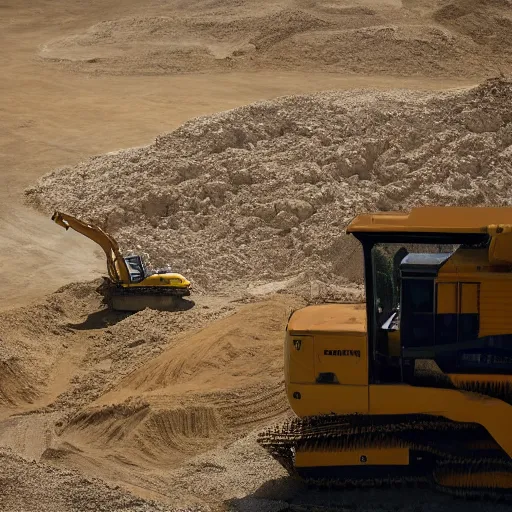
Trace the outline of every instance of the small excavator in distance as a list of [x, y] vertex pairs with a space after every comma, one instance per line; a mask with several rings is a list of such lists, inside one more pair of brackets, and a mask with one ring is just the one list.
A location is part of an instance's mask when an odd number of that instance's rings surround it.
[[140, 311], [147, 307], [162, 310], [175, 309], [178, 301], [183, 297], [190, 295], [191, 282], [181, 275], [165, 269], [155, 271], [148, 269], [140, 255], [134, 254], [123, 256], [115, 239], [97, 226], [82, 221], [70, 215], [55, 210], [52, 216], [53, 221], [67, 230], [71, 228], [97, 243], [103, 250], [107, 259], [108, 278], [104, 278], [104, 282], [98, 291], [102, 293], [105, 301], [111, 309], [121, 311]]
[[350, 487], [399, 486], [431, 486], [440, 491], [468, 498], [512, 500], [512, 208], [462, 207], [420, 207], [408, 212], [390, 212], [358, 215], [345, 229], [362, 243], [365, 278], [365, 304], [314, 304], [293, 312], [288, 321], [284, 342], [285, 388], [295, 418], [261, 432], [257, 441], [292, 475], [318, 486]]

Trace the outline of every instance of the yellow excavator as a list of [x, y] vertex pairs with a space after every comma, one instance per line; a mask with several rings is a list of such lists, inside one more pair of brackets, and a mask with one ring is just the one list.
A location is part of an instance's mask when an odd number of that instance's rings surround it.
[[389, 212], [359, 215], [348, 225], [346, 232], [361, 241], [364, 262], [366, 302], [361, 304], [329, 304], [311, 305], [293, 312], [288, 321], [284, 345], [286, 394], [296, 418], [261, 432], [257, 441], [294, 476], [320, 486], [348, 487], [381, 486], [430, 486], [444, 492], [465, 497], [512, 500], [512, 208], [421, 207], [408, 212]]
[[113, 237], [97, 226], [82, 221], [70, 215], [55, 210], [51, 218], [54, 222], [68, 230], [70, 228], [78, 232], [97, 243], [103, 250], [107, 259], [108, 278], [104, 278], [104, 283], [99, 290], [104, 296], [105, 301], [111, 309], [122, 311], [138, 311], [147, 307], [162, 310], [175, 309], [179, 300], [183, 297], [190, 295], [191, 287], [191, 282], [179, 274], [170, 272], [169, 269], [153, 270], [149, 269], [140, 255], [134, 254], [123, 256], [117, 243]]

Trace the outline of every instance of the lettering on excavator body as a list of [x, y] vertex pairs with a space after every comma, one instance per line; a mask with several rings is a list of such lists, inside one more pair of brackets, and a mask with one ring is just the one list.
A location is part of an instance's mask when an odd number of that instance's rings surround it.
[[351, 350], [347, 349], [341, 350], [333, 350], [325, 349], [324, 351], [324, 355], [329, 356], [348, 356], [361, 357], [361, 351], [359, 350]]

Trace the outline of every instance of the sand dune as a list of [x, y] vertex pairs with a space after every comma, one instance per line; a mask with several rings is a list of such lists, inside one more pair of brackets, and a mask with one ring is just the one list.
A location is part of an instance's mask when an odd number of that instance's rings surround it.
[[404, 2], [332, 2], [295, 0], [287, 2], [239, 3], [227, 7], [223, 2], [209, 2], [202, 11], [175, 2], [139, 16], [122, 17], [100, 22], [83, 31], [49, 41], [41, 48], [40, 57], [75, 71], [103, 74], [167, 74], [220, 71], [272, 69], [311, 69], [346, 73], [480, 77], [509, 71], [512, 63], [511, 42], [512, 18], [509, 1]]

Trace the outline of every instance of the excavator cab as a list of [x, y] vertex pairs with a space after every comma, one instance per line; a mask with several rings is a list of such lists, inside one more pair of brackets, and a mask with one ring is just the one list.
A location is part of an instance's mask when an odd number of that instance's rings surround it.
[[489, 311], [490, 305], [503, 298], [503, 292], [495, 280], [510, 281], [512, 266], [503, 262], [497, 265], [491, 263], [494, 248], [493, 237], [487, 234], [469, 238], [454, 234], [448, 244], [404, 244], [409, 252], [398, 263], [398, 286], [390, 285], [391, 278], [382, 269], [382, 254], [386, 253], [391, 260], [394, 244], [377, 244], [371, 249], [375, 284], [375, 310], [368, 306], [369, 314], [374, 316], [375, 333], [373, 371], [375, 382], [415, 382], [414, 373], [417, 361], [429, 360], [439, 368], [439, 372], [450, 374], [458, 373], [487, 374], [512, 373], [512, 333], [512, 325], [504, 327], [504, 319], [491, 318]]
[[124, 257], [124, 261], [125, 261], [128, 268], [131, 283], [138, 283], [145, 279], [146, 275], [146, 270], [142, 258], [138, 255], [131, 255], [133, 256]]
[[[429, 347], [435, 338], [435, 322], [434, 313], [435, 291], [434, 281], [440, 268], [455, 252], [458, 245], [453, 243], [408, 243], [406, 234], [399, 243], [385, 241], [385, 237], [371, 248], [372, 270], [375, 282], [374, 293], [375, 308], [368, 313], [374, 317], [375, 333], [373, 374], [376, 382], [402, 382], [411, 362], [411, 353], [406, 352], [409, 347]], [[415, 355], [424, 356], [428, 354], [412, 354], [412, 360]]]
[[173, 272], [169, 268], [153, 270], [147, 265], [142, 256], [135, 254], [131, 254], [124, 257], [124, 261], [128, 270], [130, 278], [130, 283], [134, 284], [143, 282], [145, 279], [157, 274], [170, 276]]
[[[412, 225], [405, 225], [392, 232], [390, 227], [382, 231], [376, 226], [371, 229], [352, 232], [362, 243], [365, 262], [366, 301], [368, 347], [371, 355], [368, 369], [370, 383], [403, 382], [417, 384], [418, 380], [414, 377], [417, 361], [429, 361], [444, 374], [464, 373], [479, 374], [512, 374], [512, 322], [507, 321], [512, 311], [512, 293], [508, 296], [503, 287], [512, 282], [512, 251], [506, 252], [511, 235], [490, 225], [472, 228], [440, 227], [427, 229]], [[498, 304], [501, 317], [492, 308]], [[498, 259], [495, 254], [498, 246], [501, 252]], [[468, 209], [471, 213], [480, 209]], [[374, 219], [380, 220], [377, 214]]]

